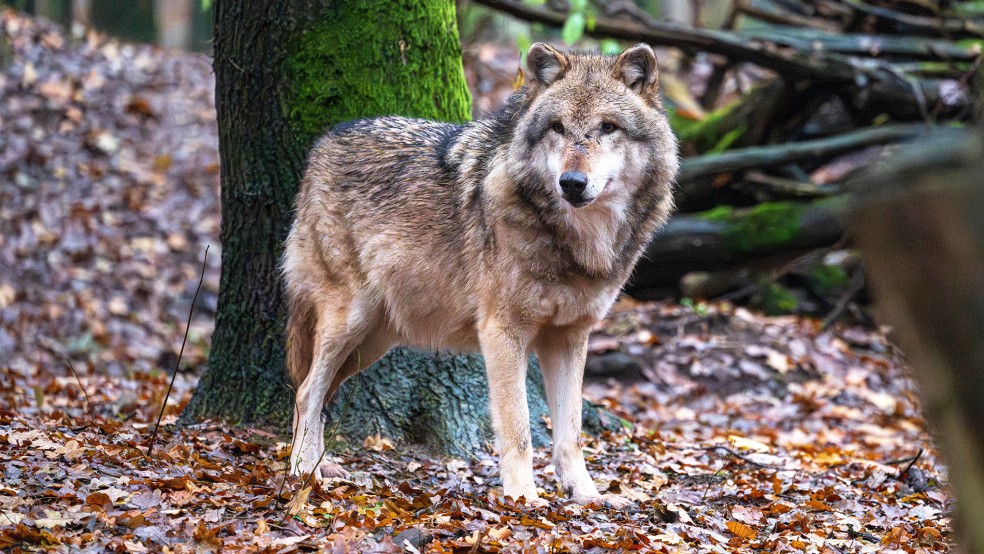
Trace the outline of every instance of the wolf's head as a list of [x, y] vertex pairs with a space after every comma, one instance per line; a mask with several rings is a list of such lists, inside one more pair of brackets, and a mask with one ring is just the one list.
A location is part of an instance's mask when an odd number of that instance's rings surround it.
[[677, 167], [677, 149], [658, 96], [658, 73], [656, 55], [648, 45], [640, 44], [615, 57], [578, 53], [563, 53], [543, 43], [536, 43], [530, 48], [527, 58], [526, 109], [521, 111], [509, 149], [510, 169], [521, 189], [520, 193], [550, 204], [556, 209], [579, 208], [598, 201], [632, 198], [640, 188], [655, 182], [666, 196]]

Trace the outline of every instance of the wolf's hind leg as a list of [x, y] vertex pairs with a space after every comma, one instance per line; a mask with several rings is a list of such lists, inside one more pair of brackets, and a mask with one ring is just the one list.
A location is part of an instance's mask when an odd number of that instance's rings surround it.
[[290, 472], [296, 476], [314, 472], [317, 468], [322, 477], [345, 476], [345, 472], [340, 467], [324, 460], [324, 428], [321, 418], [321, 412], [328, 392], [339, 370], [355, 345], [361, 342], [366, 329], [361, 321], [351, 321], [350, 309], [338, 309], [330, 311], [324, 310], [319, 312], [311, 369], [296, 392]]
[[605, 501], [618, 509], [631, 503], [628, 499], [614, 495], [600, 495], [587, 470], [579, 440], [582, 426], [582, 395], [583, 373], [587, 350], [588, 331], [579, 329], [558, 328], [545, 331], [536, 344], [536, 352], [541, 363], [553, 431], [553, 461], [560, 486], [576, 503], [583, 504]]
[[370, 326], [370, 331], [360, 344], [353, 349], [335, 376], [330, 386], [325, 401], [326, 405], [335, 396], [340, 386], [348, 379], [366, 369], [381, 358], [395, 344], [395, 340], [388, 333], [381, 329], [378, 323]]

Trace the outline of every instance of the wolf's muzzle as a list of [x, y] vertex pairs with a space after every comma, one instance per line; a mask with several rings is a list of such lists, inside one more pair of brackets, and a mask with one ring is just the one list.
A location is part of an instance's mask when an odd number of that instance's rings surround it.
[[559, 182], [564, 198], [570, 203], [576, 207], [582, 206], [588, 203], [589, 199], [584, 199], [584, 192], [588, 183], [588, 178], [585, 173], [578, 171], [566, 171], [560, 177]]

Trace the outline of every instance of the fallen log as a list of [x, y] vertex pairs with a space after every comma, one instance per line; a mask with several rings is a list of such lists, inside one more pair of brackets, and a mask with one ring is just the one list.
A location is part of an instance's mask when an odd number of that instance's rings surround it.
[[760, 204], [749, 208], [734, 208], [723, 206], [698, 214], [677, 214], [650, 242], [626, 289], [633, 296], [644, 298], [656, 296], [668, 289], [675, 289], [682, 275], [696, 271], [716, 271], [736, 267], [779, 254], [794, 254], [837, 243], [843, 236], [843, 228], [838, 219], [848, 202], [845, 195], [835, 197], [805, 203], [792, 201]]

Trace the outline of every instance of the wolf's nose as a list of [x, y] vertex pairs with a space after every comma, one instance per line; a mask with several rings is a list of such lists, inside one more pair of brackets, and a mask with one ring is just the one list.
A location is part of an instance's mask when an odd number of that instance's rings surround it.
[[577, 171], [568, 171], [561, 174], [559, 181], [561, 188], [565, 195], [575, 196], [579, 197], [585, 190], [588, 182], [588, 178], [583, 172]]

